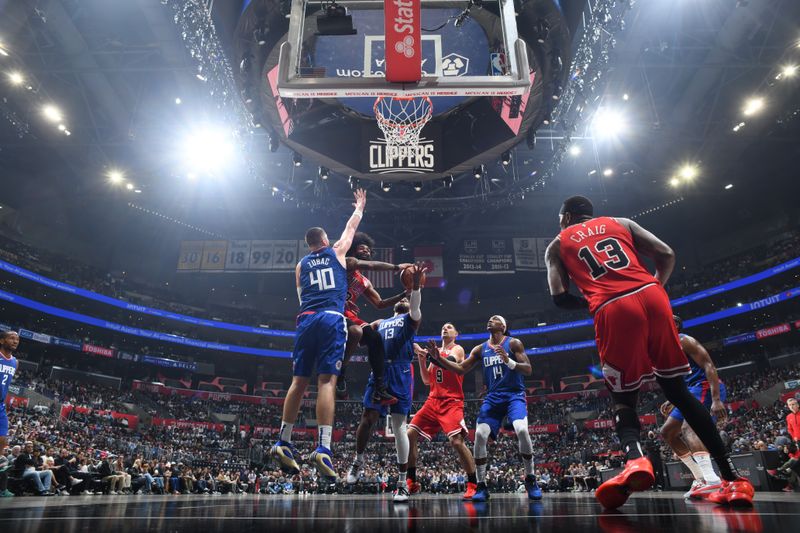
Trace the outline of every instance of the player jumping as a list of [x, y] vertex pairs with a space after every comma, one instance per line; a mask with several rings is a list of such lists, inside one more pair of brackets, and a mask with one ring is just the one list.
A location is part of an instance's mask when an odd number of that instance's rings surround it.
[[331, 441], [335, 407], [335, 392], [336, 380], [343, 361], [347, 332], [344, 311], [347, 289], [346, 253], [362, 218], [366, 202], [366, 193], [360, 189], [355, 192], [355, 208], [339, 240], [331, 247], [327, 234], [322, 228], [314, 227], [307, 231], [305, 239], [310, 251], [296, 266], [296, 283], [300, 305], [293, 354], [293, 380], [285, 398], [279, 439], [271, 450], [284, 469], [294, 474], [299, 473], [298, 453], [292, 444], [292, 431], [310, 377], [316, 367], [318, 386], [316, 409], [319, 437], [318, 446], [310, 458], [315, 461], [321, 475], [336, 479], [331, 450]]
[[415, 265], [413, 273], [413, 286], [410, 297], [395, 304], [393, 317], [372, 323], [382, 338], [386, 355], [386, 382], [390, 392], [399, 400], [389, 407], [373, 401], [375, 384], [374, 375], [370, 375], [363, 402], [364, 410], [356, 434], [356, 456], [347, 476], [347, 483], [354, 484], [365, 461], [365, 451], [373, 428], [378, 419], [386, 416], [388, 411], [391, 415], [391, 425], [395, 440], [399, 473], [394, 502], [405, 502], [409, 499], [405, 479], [408, 465], [409, 443], [406, 420], [412, 405], [413, 377], [411, 366], [414, 355], [413, 339], [421, 321], [421, 298], [420, 281], [424, 271], [423, 265]]
[[[465, 442], [468, 432], [464, 419], [463, 375], [447, 370], [428, 361], [427, 352], [415, 345], [421, 376], [423, 383], [430, 386], [430, 392], [426, 401], [413, 418], [408, 428], [408, 435], [410, 447], [407, 476], [407, 484], [410, 493], [419, 492], [419, 485], [416, 481], [416, 469], [418, 453], [418, 442], [420, 436], [429, 441], [441, 430], [445, 433], [467, 475], [467, 485], [463, 500], [471, 500], [477, 490], [476, 468], [474, 459]], [[456, 343], [458, 332], [452, 323], [444, 323], [441, 333], [442, 346], [439, 350], [441, 356], [455, 363], [461, 363], [465, 357], [464, 349]]]
[[0, 332], [0, 453], [5, 450], [8, 444], [8, 419], [5, 407], [5, 400], [10, 386], [18, 367], [18, 361], [13, 355], [19, 345], [20, 339], [18, 333], [12, 330]]
[[[661, 430], [661, 434], [681, 461], [689, 468], [695, 479], [690, 489], [683, 497], [701, 499], [721, 488], [721, 480], [714, 471], [708, 451], [689, 425], [684, 422], [684, 418], [680, 411], [668, 401], [661, 406], [661, 411], [667, 419]], [[726, 397], [726, 387], [719, 379], [716, 368], [705, 348], [693, 337], [680, 333], [683, 323], [679, 316], [672, 316], [679, 333], [681, 346], [688, 359], [691, 369], [685, 380], [690, 392], [710, 411], [715, 421], [719, 420], [724, 421], [727, 417], [727, 411], [724, 404]]]
[[396, 265], [378, 261], [370, 261], [375, 242], [367, 233], [357, 232], [347, 253], [346, 264], [348, 275], [348, 290], [345, 311], [348, 327], [348, 336], [344, 361], [337, 383], [337, 392], [341, 395], [346, 394], [345, 370], [350, 357], [359, 345], [367, 346], [368, 359], [375, 382], [373, 403], [390, 406], [398, 400], [388, 393], [384, 381], [385, 354], [381, 337], [370, 324], [359, 318], [360, 309], [356, 302], [362, 294], [377, 310], [391, 308], [402, 299], [410, 295], [405, 291], [387, 299], [382, 299], [369, 280], [361, 271], [390, 271], [399, 272], [413, 265], [407, 263]]
[[[691, 370], [673, 322], [670, 302], [664, 287], [675, 265], [675, 255], [669, 246], [631, 220], [607, 217], [594, 217], [592, 202], [585, 197], [575, 196], [564, 201], [559, 216], [561, 231], [548, 247], [545, 254], [550, 292], [556, 305], [568, 309], [588, 309], [594, 317], [596, 340], [605, 381], [614, 403], [616, 430], [627, 460], [624, 472], [600, 485], [595, 496], [605, 508], [614, 509], [624, 504], [631, 492], [646, 490], [654, 484], [653, 466], [644, 455], [639, 441], [641, 428], [636, 409], [639, 389], [643, 382], [656, 379], [668, 400], [677, 407], [717, 462], [723, 479], [720, 490], [709, 495], [708, 499], [717, 503], [751, 505], [754, 491], [750, 482], [739, 475], [725, 448], [709, 412], [689, 391], [683, 378]], [[655, 275], [650, 274], [640, 262], [638, 254], [652, 258], [656, 267]], [[586, 299], [571, 294], [567, 291], [571, 277]]]
[[490, 496], [486, 485], [487, 445], [489, 436], [496, 438], [504, 416], [511, 422], [517, 437], [526, 475], [525, 484], [529, 499], [540, 500], [543, 495], [535, 479], [532, 443], [528, 429], [527, 406], [523, 376], [531, 376], [532, 368], [521, 340], [507, 336], [508, 331], [505, 318], [496, 314], [488, 320], [487, 329], [490, 333], [490, 340], [473, 348], [468, 358], [460, 363], [454, 363], [441, 356], [434, 343], [429, 343], [427, 352], [433, 363], [459, 374], [465, 374], [481, 363], [484, 370], [484, 380], [488, 390], [478, 416], [475, 436], [474, 453], [477, 475], [477, 489], [471, 501], [486, 501]]

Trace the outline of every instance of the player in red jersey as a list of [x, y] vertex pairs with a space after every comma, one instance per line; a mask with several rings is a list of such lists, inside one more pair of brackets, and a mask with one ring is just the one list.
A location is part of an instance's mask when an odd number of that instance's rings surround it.
[[[681, 347], [668, 296], [663, 287], [674, 269], [675, 255], [670, 247], [632, 220], [608, 217], [594, 217], [592, 202], [585, 197], [574, 196], [564, 202], [559, 215], [561, 231], [548, 247], [545, 254], [550, 292], [556, 305], [568, 309], [588, 309], [594, 318], [597, 344], [606, 385], [614, 402], [616, 430], [627, 460], [624, 472], [600, 485], [595, 495], [604, 507], [614, 509], [624, 504], [631, 492], [645, 490], [654, 484], [653, 466], [644, 455], [639, 441], [641, 428], [636, 409], [639, 388], [644, 381], [657, 380], [667, 399], [680, 410], [686, 420], [717, 462], [723, 482], [719, 491], [708, 496], [709, 500], [723, 504], [752, 505], [753, 488], [749, 481], [739, 475], [729, 456], [709, 413], [689, 391], [683, 378], [691, 369]], [[652, 258], [656, 267], [655, 275], [650, 274], [639, 260], [639, 254]], [[569, 279], [573, 280], [586, 299], [568, 293]]]
[[341, 397], [346, 391], [345, 369], [350, 357], [360, 344], [366, 346], [368, 351], [368, 359], [375, 381], [373, 403], [387, 405], [395, 404], [398, 400], [388, 392], [384, 380], [384, 350], [382, 338], [369, 323], [359, 318], [360, 309], [356, 303], [360, 296], [364, 296], [375, 308], [380, 310], [392, 307], [404, 298], [409, 297], [411, 291], [405, 291], [387, 299], [382, 299], [369, 280], [361, 271], [390, 271], [399, 272], [413, 265], [403, 264], [396, 265], [378, 261], [371, 261], [372, 251], [375, 245], [374, 240], [367, 233], [357, 232], [346, 255], [346, 267], [348, 275], [348, 290], [345, 311], [348, 327], [348, 336], [343, 364], [337, 383], [337, 391]]
[[[475, 461], [465, 441], [468, 432], [464, 419], [463, 375], [445, 369], [428, 360], [426, 351], [415, 344], [415, 352], [417, 356], [423, 383], [430, 386], [430, 392], [428, 398], [412, 419], [407, 431], [410, 447], [407, 475], [407, 482], [410, 493], [419, 492], [419, 485], [416, 481], [416, 466], [418, 454], [418, 442], [420, 436], [429, 441], [441, 430], [446, 434], [467, 475], [467, 489], [462, 499], [470, 500], [476, 491], [477, 485]], [[465, 359], [464, 349], [456, 343], [458, 332], [452, 323], [445, 323], [441, 330], [442, 346], [439, 351], [442, 357], [458, 364]]]

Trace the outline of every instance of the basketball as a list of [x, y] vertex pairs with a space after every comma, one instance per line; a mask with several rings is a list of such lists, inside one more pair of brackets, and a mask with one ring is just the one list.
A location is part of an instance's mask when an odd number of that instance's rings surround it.
[[[407, 290], [411, 290], [413, 287], [413, 269], [414, 267], [410, 267], [403, 270], [401, 274], [401, 281], [403, 285]], [[426, 275], [423, 271], [420, 281], [420, 287], [424, 287], [426, 280]]]

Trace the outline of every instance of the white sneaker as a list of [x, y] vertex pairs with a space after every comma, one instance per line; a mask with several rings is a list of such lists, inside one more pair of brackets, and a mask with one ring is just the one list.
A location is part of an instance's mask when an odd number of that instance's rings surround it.
[[347, 484], [353, 485], [357, 482], [358, 478], [358, 474], [363, 465], [362, 463], [356, 462], [350, 467], [347, 474], [346, 479]]
[[401, 484], [403, 485], [399, 485], [393, 497], [393, 501], [396, 503], [403, 503], [409, 501], [409, 494], [408, 489], [405, 483]]
[[691, 486], [687, 492], [683, 495], [684, 499], [689, 499], [694, 491], [704, 486], [705, 482], [701, 480], [694, 480]]

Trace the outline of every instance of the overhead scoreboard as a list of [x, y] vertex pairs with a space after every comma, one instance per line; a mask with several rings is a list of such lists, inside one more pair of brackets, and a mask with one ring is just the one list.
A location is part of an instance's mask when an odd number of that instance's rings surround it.
[[300, 257], [306, 253], [307, 249], [304, 241], [289, 240], [211, 240], [209, 241], [182, 241], [177, 264], [177, 272], [284, 272], [293, 271]]

